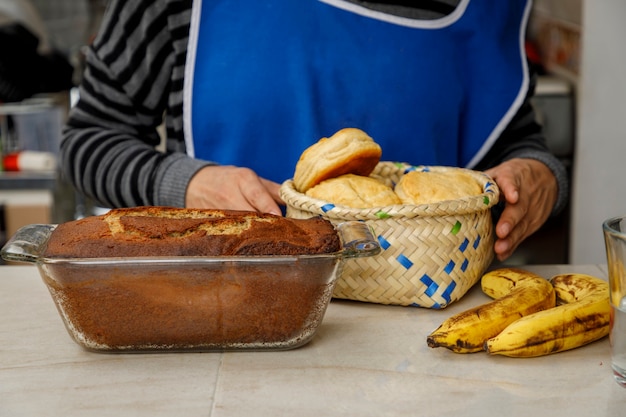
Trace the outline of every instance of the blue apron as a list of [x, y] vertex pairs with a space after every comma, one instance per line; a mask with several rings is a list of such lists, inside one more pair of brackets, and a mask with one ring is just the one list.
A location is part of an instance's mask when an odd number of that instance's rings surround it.
[[250, 167], [263, 177], [279, 182], [291, 178], [298, 158], [308, 146], [344, 127], [356, 127], [364, 130], [383, 148], [382, 160], [428, 165], [471, 166], [478, 162], [512, 118], [523, 101], [528, 87], [528, 74], [523, 46], [525, 26], [531, 2], [524, 0], [462, 0], [454, 13], [441, 19], [423, 21], [388, 15], [338, 0], [194, 0], [185, 81], [184, 116], [186, 145], [190, 156], [223, 164]]

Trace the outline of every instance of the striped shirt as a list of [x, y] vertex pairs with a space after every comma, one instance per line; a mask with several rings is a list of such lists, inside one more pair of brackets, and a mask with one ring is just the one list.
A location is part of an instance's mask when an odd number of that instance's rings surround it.
[[[98, 35], [89, 49], [80, 90], [80, 99], [70, 113], [61, 144], [61, 165], [64, 175], [78, 190], [104, 207], [124, 207], [142, 205], [184, 206], [186, 188], [192, 176], [201, 168], [212, 163], [191, 158], [186, 154], [183, 129], [183, 86], [191, 13], [192, 0], [111, 0]], [[515, 157], [533, 158], [542, 161], [555, 173], [559, 186], [559, 196], [554, 212], [559, 211], [567, 202], [567, 177], [564, 166], [548, 151], [540, 126], [535, 122], [533, 110], [527, 99], [516, 116], [481, 162], [474, 169], [483, 170]], [[371, 2], [351, 0], [355, 3], [389, 13], [412, 18], [436, 18], [451, 12], [459, 0], [437, 0], [418, 2], [423, 8], [417, 8], [408, 1], [387, 1]], [[164, 123], [166, 140], [163, 147], [157, 128]]]

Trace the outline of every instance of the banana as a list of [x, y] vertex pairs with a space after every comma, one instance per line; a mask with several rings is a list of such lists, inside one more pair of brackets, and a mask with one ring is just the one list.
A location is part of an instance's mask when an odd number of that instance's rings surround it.
[[604, 337], [608, 334], [610, 318], [609, 287], [607, 282], [593, 276], [582, 274], [562, 274], [555, 276], [550, 280], [556, 292], [557, 302], [556, 307], [526, 316], [512, 323], [498, 335], [486, 341], [485, 349], [488, 353], [516, 357], [532, 357], [541, 356], [572, 349], [587, 344]]
[[523, 316], [555, 306], [555, 291], [549, 281], [540, 276], [530, 272], [512, 268], [502, 268], [486, 273], [481, 279], [481, 284], [484, 292], [488, 295], [493, 294], [496, 299], [492, 301], [457, 314], [447, 319], [434, 331], [427, 338], [427, 343], [430, 348], [443, 347], [457, 353], [468, 353], [482, 351], [486, 340], [495, 336], [511, 323]]

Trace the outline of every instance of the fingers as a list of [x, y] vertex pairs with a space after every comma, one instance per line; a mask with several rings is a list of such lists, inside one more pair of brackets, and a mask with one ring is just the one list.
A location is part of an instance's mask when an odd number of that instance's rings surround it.
[[240, 193], [244, 200], [251, 210], [279, 215], [282, 215], [279, 205], [282, 201], [279, 196], [279, 191], [280, 185], [271, 181], [263, 179], [257, 176], [252, 171], [248, 171], [242, 178], [238, 184], [240, 185]]
[[520, 185], [521, 178], [515, 174], [513, 165], [504, 163], [485, 172], [492, 177], [497, 184], [507, 204], [516, 204], [519, 200], [519, 191], [521, 184]]
[[520, 177], [516, 176], [512, 165], [503, 164], [490, 170], [486, 171], [497, 183], [505, 203], [505, 207], [496, 225], [495, 231], [497, 239], [495, 243], [494, 250], [499, 260], [503, 260], [509, 257], [521, 242], [525, 236], [527, 228], [523, 220], [526, 214], [525, 206], [520, 203]]
[[285, 204], [283, 200], [281, 198], [279, 192], [281, 185], [272, 181], [262, 178], [261, 177], [261, 181], [264, 187], [266, 188], [273, 199], [278, 205], [283, 205]]
[[[495, 253], [499, 260], [504, 260], [511, 256], [524, 239], [531, 235], [532, 231], [528, 227], [528, 222], [522, 220], [514, 223], [501, 217], [496, 227], [496, 233], [497, 239], [494, 246]], [[510, 226], [515, 223], [515, 227]], [[503, 216], [506, 214], [504, 211]]]
[[505, 202], [505, 207], [496, 226], [495, 232], [497, 237], [494, 250], [498, 259], [503, 260], [509, 257], [522, 242], [526, 238], [539, 229], [549, 216], [556, 199], [557, 187], [555, 178], [549, 168], [539, 161], [528, 159], [513, 159], [486, 171], [498, 184]]
[[530, 230], [529, 211], [530, 207], [522, 203], [518, 199], [517, 203], [506, 202], [505, 207], [496, 225], [495, 230], [497, 238], [495, 243], [494, 250], [498, 259], [503, 260], [511, 256], [520, 243], [531, 234], [535, 230]]
[[271, 181], [260, 178], [255, 172], [249, 169], [230, 166], [210, 166], [202, 169], [191, 179], [186, 192], [186, 206], [190, 207], [256, 211], [281, 215], [279, 191], [280, 185]]

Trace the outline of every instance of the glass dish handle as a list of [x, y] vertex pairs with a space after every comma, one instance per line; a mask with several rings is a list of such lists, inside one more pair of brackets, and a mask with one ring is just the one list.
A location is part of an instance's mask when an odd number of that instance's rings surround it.
[[380, 253], [381, 248], [378, 242], [375, 238], [370, 228], [365, 222], [355, 221], [348, 221], [338, 224], [336, 227], [343, 244], [343, 256], [348, 258], [372, 256]]
[[39, 259], [52, 232], [56, 227], [56, 225], [50, 224], [31, 224], [19, 228], [16, 232], [3, 247], [0, 253], [2, 258], [7, 261], [26, 262], [34, 263]]

